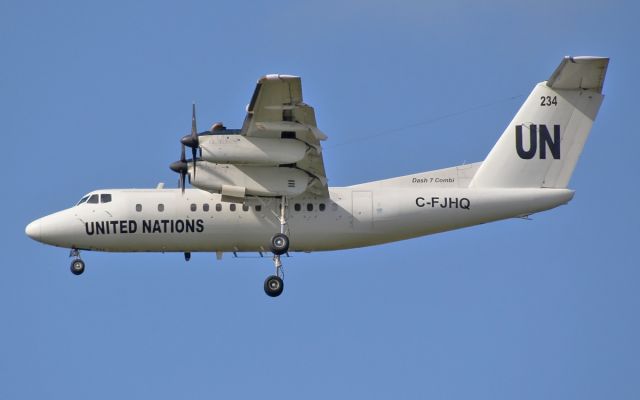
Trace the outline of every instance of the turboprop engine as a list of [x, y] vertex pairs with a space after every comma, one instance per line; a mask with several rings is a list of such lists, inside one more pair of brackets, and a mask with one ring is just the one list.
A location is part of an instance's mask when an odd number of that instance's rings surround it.
[[189, 166], [189, 173], [191, 177], [191, 185], [198, 188], [212, 192], [217, 192], [225, 196], [240, 198], [248, 195], [274, 197], [285, 196], [296, 196], [302, 194], [306, 189], [310, 181], [309, 175], [300, 169], [289, 167], [251, 166], [247, 165], [219, 164], [203, 161], [197, 161], [197, 174], [192, 174], [192, 166]]
[[[181, 159], [171, 164], [170, 168], [179, 174], [179, 185], [183, 193], [187, 176], [194, 187], [212, 192], [217, 192], [227, 197], [242, 198], [248, 195], [269, 197], [296, 196], [304, 192], [313, 178], [306, 172], [292, 166], [304, 158], [309, 147], [306, 143], [292, 138], [249, 137], [242, 135], [236, 130], [226, 130], [221, 123], [216, 124], [206, 133], [197, 133], [196, 124], [195, 103], [192, 108], [192, 132], [181, 139]], [[187, 161], [185, 147], [191, 148], [192, 158]], [[199, 148], [201, 157], [195, 158]]]
[[268, 165], [275, 166], [285, 164], [294, 164], [303, 159], [308, 147], [304, 142], [295, 139], [246, 137], [242, 135], [232, 134], [214, 134], [200, 137], [201, 160], [209, 162], [227, 164]]

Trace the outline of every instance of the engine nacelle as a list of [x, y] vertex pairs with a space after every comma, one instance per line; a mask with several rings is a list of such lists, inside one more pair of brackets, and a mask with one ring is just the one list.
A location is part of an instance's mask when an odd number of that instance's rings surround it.
[[275, 166], [285, 164], [293, 164], [303, 159], [306, 153], [308, 146], [304, 143], [295, 139], [268, 138], [248, 137], [241, 135], [231, 135], [218, 134], [207, 136], [201, 138], [200, 145], [203, 160], [215, 163], [232, 164], [259, 165], [271, 165]]
[[193, 178], [193, 167], [189, 164], [189, 170], [192, 186], [205, 190], [235, 197], [243, 197], [247, 195], [274, 197], [284, 196], [291, 197], [302, 194], [307, 188], [311, 178], [307, 173], [297, 168], [285, 167], [251, 166], [247, 165], [217, 164], [204, 161], [198, 161], [195, 178]]

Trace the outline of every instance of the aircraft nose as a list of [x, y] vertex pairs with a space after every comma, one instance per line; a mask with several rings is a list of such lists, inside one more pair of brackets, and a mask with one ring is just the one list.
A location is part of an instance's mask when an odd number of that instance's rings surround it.
[[26, 226], [25, 231], [26, 235], [33, 239], [37, 241], [39, 241], [41, 236], [41, 222], [39, 219], [30, 223]]

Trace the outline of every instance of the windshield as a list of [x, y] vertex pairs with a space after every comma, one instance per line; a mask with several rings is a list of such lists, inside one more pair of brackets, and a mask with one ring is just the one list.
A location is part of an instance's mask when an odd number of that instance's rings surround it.
[[86, 203], [87, 204], [110, 203], [112, 200], [112, 194], [108, 193], [102, 193], [98, 194], [94, 193], [90, 193], [81, 198], [76, 204], [76, 206]]
[[85, 195], [87, 196], [82, 197], [78, 203], [75, 205], [79, 205], [86, 202], [89, 197], [89, 195]]

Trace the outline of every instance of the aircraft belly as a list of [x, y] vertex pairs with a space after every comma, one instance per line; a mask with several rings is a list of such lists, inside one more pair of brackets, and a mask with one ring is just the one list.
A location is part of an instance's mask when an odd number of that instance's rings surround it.
[[[100, 250], [119, 252], [130, 252], [137, 251], [142, 252], [225, 251], [262, 251], [268, 248], [269, 240], [275, 231], [275, 224], [267, 223], [262, 223], [256, 219], [248, 218], [244, 220], [227, 221], [215, 220], [199, 220], [203, 223], [199, 225], [197, 219], [193, 224], [195, 229], [187, 231], [177, 232], [175, 224], [172, 232], [166, 232], [162, 226], [163, 231], [159, 232], [140, 230], [133, 234], [123, 235], [114, 235], [110, 237], [96, 238], [91, 239], [89, 248]], [[143, 226], [144, 221], [139, 221], [138, 225]], [[171, 224], [167, 224], [168, 230]]]
[[485, 190], [471, 189], [437, 189], [414, 191], [405, 190], [393, 193], [378, 192], [374, 195], [378, 206], [374, 212], [374, 231], [379, 234], [380, 243], [395, 241], [432, 234], [493, 221], [527, 215], [556, 207], [569, 201], [573, 196], [573, 192], [565, 189], [489, 189]]

